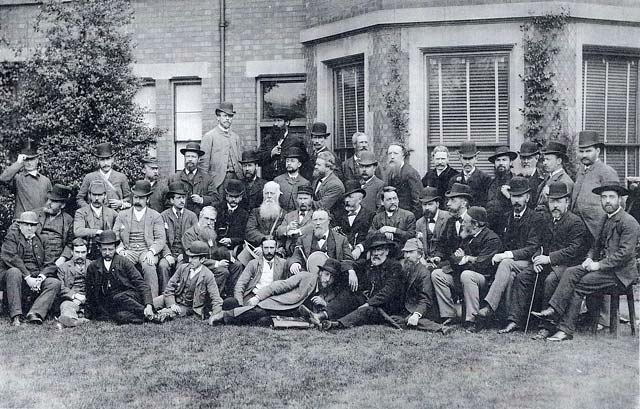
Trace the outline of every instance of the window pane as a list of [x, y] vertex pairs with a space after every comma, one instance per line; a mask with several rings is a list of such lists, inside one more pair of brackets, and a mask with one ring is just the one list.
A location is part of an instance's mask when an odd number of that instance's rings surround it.
[[156, 126], [156, 88], [154, 83], [150, 83], [142, 86], [138, 91], [134, 97], [134, 102], [142, 108], [144, 112], [143, 116], [145, 124], [149, 127], [152, 128]]
[[334, 71], [335, 83], [334, 90], [335, 88], [335, 115], [334, 146], [336, 150], [351, 148], [351, 138], [354, 132], [364, 132], [364, 63], [355, 64], [338, 68]]
[[306, 118], [306, 93], [304, 81], [261, 81], [262, 91], [262, 120], [271, 120], [278, 115], [284, 114], [296, 119], [302, 119]]
[[202, 137], [202, 92], [200, 83], [176, 83], [174, 86], [174, 138], [175, 140], [176, 170], [183, 169], [183, 157], [180, 153], [179, 150], [186, 145], [186, 141], [200, 141]]
[[180, 149], [185, 148], [187, 144], [187, 142], [177, 142], [175, 146], [176, 164], [175, 168], [177, 172], [178, 171], [184, 169], [184, 156], [180, 153]]
[[201, 84], [177, 84], [175, 88], [175, 104], [176, 102], [175, 111], [178, 112], [202, 112], [201, 89]]
[[200, 111], [195, 113], [176, 113], [176, 141], [183, 141], [188, 140], [192, 141], [201, 139], [202, 135], [202, 114]]

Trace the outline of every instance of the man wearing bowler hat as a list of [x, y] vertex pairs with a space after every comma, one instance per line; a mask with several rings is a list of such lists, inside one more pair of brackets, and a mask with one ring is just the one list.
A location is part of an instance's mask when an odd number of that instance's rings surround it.
[[330, 134], [327, 130], [326, 124], [322, 122], [315, 122], [312, 126], [310, 134], [311, 135], [312, 151], [309, 159], [303, 166], [302, 174], [307, 180], [312, 180], [317, 158], [320, 153], [326, 152], [333, 155], [334, 171], [340, 180], [342, 180], [342, 162], [338, 156], [327, 147], [327, 139]]
[[[369, 148], [369, 136], [362, 132], [355, 132], [352, 137], [352, 145], [354, 150], [354, 154], [342, 163], [342, 169], [343, 180], [345, 183], [350, 180], [359, 180], [360, 176], [360, 172], [359, 165], [360, 157], [363, 152], [369, 152], [374, 150]], [[376, 169], [376, 176], [382, 177], [381, 169]]]
[[[547, 305], [564, 272], [568, 267], [576, 265], [582, 262], [591, 243], [591, 237], [581, 219], [569, 211], [570, 197], [571, 193], [567, 185], [561, 181], [557, 181], [550, 184], [545, 200], [548, 200], [548, 211], [542, 213], [544, 220], [537, 228], [541, 239], [541, 246], [532, 259], [533, 266], [518, 272], [513, 281], [511, 295], [511, 302], [507, 318], [508, 322], [502, 333], [525, 328], [534, 288], [536, 288], [536, 299], [540, 298], [538, 294], [544, 294], [543, 305]], [[544, 339], [551, 335], [551, 328], [543, 322], [544, 326], [533, 339]]]
[[308, 185], [298, 186], [296, 195], [297, 201], [297, 209], [289, 212], [285, 215], [283, 220], [276, 231], [277, 237], [285, 237], [285, 253], [289, 255], [293, 254], [295, 244], [300, 236], [313, 231], [312, 218], [313, 208], [313, 189]]
[[232, 179], [228, 181], [224, 189], [224, 200], [216, 205], [217, 217], [215, 223], [215, 230], [217, 235], [217, 239], [220, 244], [236, 254], [235, 250], [244, 243], [246, 226], [249, 217], [249, 213], [244, 207], [240, 206], [244, 195], [244, 187], [241, 181]]
[[126, 258], [140, 268], [153, 297], [159, 294], [159, 283], [157, 267], [162, 251], [166, 243], [166, 237], [162, 215], [147, 206], [148, 197], [151, 193], [151, 187], [149, 182], [145, 180], [138, 180], [132, 189], [132, 208], [119, 213], [114, 224], [114, 230], [120, 243], [117, 248], [117, 253]]
[[260, 206], [263, 200], [262, 191], [266, 182], [267, 181], [257, 176], [258, 160], [258, 156], [256, 152], [252, 150], [242, 152], [242, 157], [240, 161], [243, 171], [244, 197], [241, 204], [249, 211], [256, 207]]
[[304, 159], [308, 156], [306, 152], [297, 147], [292, 147], [283, 152], [285, 172], [274, 178], [273, 181], [279, 184], [281, 192], [280, 200], [280, 204], [283, 209], [290, 212], [296, 209], [297, 199], [297, 190], [299, 186], [310, 185], [310, 182], [299, 173]]
[[204, 155], [204, 151], [200, 149], [200, 144], [195, 142], [191, 142], [179, 151], [184, 155], [184, 169], [175, 173], [170, 179], [168, 183], [178, 182], [182, 182], [187, 189], [186, 208], [198, 215], [203, 207], [217, 203], [220, 197], [215, 183], [213, 177], [198, 167], [198, 160]]
[[130, 191], [128, 178], [123, 174], [113, 169], [114, 158], [111, 144], [107, 142], [96, 145], [94, 149], [94, 155], [98, 161], [99, 169], [86, 175], [84, 177], [76, 198], [79, 207], [88, 206], [87, 197], [91, 183], [96, 180], [104, 183], [106, 190], [106, 204], [111, 208], [115, 210], [122, 210], [131, 207], [130, 201]]
[[543, 150], [543, 166], [547, 175], [542, 183], [538, 187], [538, 198], [536, 204], [536, 210], [546, 212], [548, 209], [548, 202], [547, 198], [551, 184], [557, 182], [561, 182], [565, 184], [568, 190], [570, 199], [574, 185], [573, 181], [563, 168], [564, 164], [568, 163], [569, 159], [567, 155], [567, 146], [561, 142], [555, 141], [549, 141]]
[[152, 194], [149, 196], [148, 207], [153, 209], [160, 213], [161, 213], [169, 206], [165, 201], [168, 188], [168, 181], [159, 176], [159, 166], [157, 158], [153, 156], [145, 156], [142, 160], [144, 167], [143, 171], [144, 173], [144, 179], [150, 182], [152, 189]]
[[359, 157], [360, 181], [361, 187], [365, 190], [366, 194], [362, 202], [362, 206], [375, 213], [381, 206], [381, 201], [380, 197], [383, 187], [386, 187], [385, 182], [378, 177], [378, 162], [373, 152], [361, 152]]
[[162, 258], [158, 261], [159, 284], [159, 290], [162, 291], [166, 286], [172, 273], [176, 266], [183, 262], [183, 256], [184, 250], [182, 242], [184, 233], [198, 222], [198, 218], [195, 213], [185, 208], [187, 193], [188, 193], [184, 183], [177, 181], [171, 183], [168, 187], [166, 198], [171, 207], [161, 213], [166, 236], [166, 244], [162, 252]]
[[589, 295], [614, 288], [625, 289], [639, 276], [636, 261], [636, 250], [640, 234], [640, 224], [622, 208], [622, 197], [629, 193], [622, 183], [616, 180], [602, 182], [602, 184], [591, 191], [600, 198], [601, 205], [606, 215], [604, 221], [596, 235], [596, 240], [582, 264], [568, 268], [564, 273], [556, 289], [548, 303], [548, 308], [534, 315], [543, 319], [556, 319], [558, 331], [546, 340], [555, 341], [570, 340], [573, 336], [583, 297], [587, 297], [587, 302], [593, 308], [593, 302], [598, 302]]
[[492, 181], [491, 176], [481, 170], [476, 168], [476, 163], [479, 152], [474, 142], [467, 141], [461, 144], [458, 152], [462, 165], [462, 170], [461, 174], [454, 176], [450, 181], [450, 186], [454, 183], [462, 183], [470, 186], [473, 199], [473, 205], [480, 206], [486, 206], [488, 188]]
[[154, 316], [153, 307], [153, 298], [149, 287], [135, 266], [128, 258], [116, 253], [116, 247], [119, 241], [114, 231], [108, 230], [103, 232], [96, 238], [101, 254], [100, 258], [91, 262], [87, 269], [86, 282], [86, 314], [88, 318], [96, 320], [114, 320], [120, 324], [142, 324], [145, 318], [150, 321]]
[[[507, 221], [503, 232], [499, 232], [503, 246], [506, 251], [494, 255], [491, 261], [493, 265], [497, 266], [495, 277], [488, 292], [483, 301], [484, 306], [478, 311], [477, 318], [486, 319], [494, 315], [503, 300], [504, 312], [509, 311], [511, 299], [511, 289], [513, 281], [516, 275], [533, 269], [532, 259], [535, 253], [539, 252], [542, 242], [539, 232], [543, 222], [541, 214], [528, 207], [531, 189], [525, 177], [515, 176], [509, 181], [510, 199], [512, 210], [500, 216]], [[512, 331], [516, 328], [511, 327], [507, 332]]]
[[218, 125], [203, 136], [201, 143], [203, 154], [198, 166], [198, 168], [211, 176], [213, 181], [213, 187], [222, 193], [224, 182], [229, 179], [239, 179], [242, 175], [242, 167], [239, 161], [242, 150], [240, 138], [231, 128], [232, 121], [235, 114], [232, 103], [228, 102], [221, 102], [215, 111]]
[[535, 209], [538, 197], [538, 186], [544, 181], [544, 177], [540, 173], [537, 166], [540, 155], [540, 150], [538, 144], [532, 141], [524, 141], [521, 145], [518, 155], [520, 160], [520, 171], [517, 175], [524, 177], [528, 180], [530, 188], [530, 199], [528, 205], [531, 209]]
[[295, 134], [291, 132], [289, 127], [291, 122], [296, 116], [296, 112], [281, 111], [274, 119], [274, 125], [269, 135], [262, 141], [258, 155], [260, 159], [260, 164], [262, 171], [262, 178], [267, 181], [274, 180], [277, 176], [282, 175], [288, 172], [285, 154], [293, 148], [301, 153], [300, 159], [301, 163], [308, 161], [308, 156], [303, 137]]
[[23, 300], [28, 297], [32, 303], [26, 318], [29, 323], [42, 324], [61, 288], [61, 283], [57, 278], [57, 274], [47, 274], [43, 272], [45, 265], [45, 243], [41, 236], [37, 233], [39, 225], [38, 215], [32, 211], [27, 211], [22, 213], [9, 230], [2, 244], [0, 252], [0, 287], [3, 291], [9, 307], [9, 314], [12, 326], [20, 326], [23, 318]]
[[443, 236], [447, 222], [451, 216], [449, 212], [441, 209], [440, 203], [445, 201], [438, 195], [438, 189], [435, 187], [426, 187], [421, 191], [420, 200], [422, 205], [423, 215], [416, 223], [416, 238], [421, 241], [425, 259], [432, 267], [437, 263], [433, 263], [433, 258], [438, 257], [437, 246]]
[[374, 216], [375, 214], [362, 206], [362, 201], [366, 196], [366, 192], [357, 180], [351, 180], [346, 182], [346, 191], [343, 197], [344, 206], [333, 215], [332, 224], [334, 230], [346, 236], [349, 243], [352, 249], [352, 255], [355, 261], [364, 253], [364, 243]]
[[72, 255], [72, 248], [71, 243], [74, 239], [73, 228], [74, 220], [68, 213], [64, 212], [67, 203], [71, 195], [71, 188], [60, 184], [54, 184], [51, 190], [47, 195], [47, 201], [44, 207], [34, 210], [38, 217], [38, 233], [45, 245], [45, 257], [44, 261], [45, 265], [44, 271], [47, 276], [57, 276], [57, 268], [70, 259]]
[[117, 216], [117, 212], [109, 207], [105, 206], [106, 190], [104, 183], [96, 180], [91, 183], [88, 196], [89, 205], [78, 209], [75, 213], [73, 227], [75, 236], [86, 240], [88, 244], [88, 253], [87, 258], [94, 261], [99, 255], [99, 250], [95, 238], [103, 231], [112, 229]]
[[10, 185], [15, 195], [15, 215], [19, 215], [26, 211], [35, 209], [44, 206], [46, 202], [46, 193], [51, 189], [52, 185], [50, 179], [43, 175], [38, 171], [39, 159], [39, 154], [28, 146], [18, 154], [16, 162], [4, 170], [0, 176], [0, 181]]
[[503, 215], [508, 212], [511, 206], [509, 188], [509, 182], [513, 175], [511, 171], [512, 163], [517, 157], [517, 153], [510, 151], [509, 147], [505, 146], [501, 146], [496, 149], [494, 154], [487, 159], [494, 164], [494, 176], [491, 183], [488, 188], [486, 209], [489, 217], [489, 225], [491, 229], [499, 234], [504, 230], [504, 224]]
[[[450, 181], [453, 177], [461, 173], [449, 165], [449, 151], [447, 147], [442, 145], [434, 147], [431, 155], [434, 168], [428, 170], [422, 180], [423, 187], [434, 187], [437, 191], [437, 196], [443, 198], [450, 186]], [[446, 203], [442, 200], [440, 200], [440, 208], [445, 209]]]

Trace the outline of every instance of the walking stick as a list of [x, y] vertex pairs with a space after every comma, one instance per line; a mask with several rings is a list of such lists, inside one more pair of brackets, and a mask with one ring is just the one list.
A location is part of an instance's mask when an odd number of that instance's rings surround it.
[[382, 308], [378, 307], [377, 310], [384, 319], [395, 328], [401, 330], [402, 330], [402, 327], [397, 324]]
[[532, 310], [535, 297], [537, 284], [539, 276], [539, 272], [536, 272], [536, 278], [534, 284], [533, 291], [530, 304], [525, 327], [524, 331], [525, 335], [527, 333], [531, 315]]

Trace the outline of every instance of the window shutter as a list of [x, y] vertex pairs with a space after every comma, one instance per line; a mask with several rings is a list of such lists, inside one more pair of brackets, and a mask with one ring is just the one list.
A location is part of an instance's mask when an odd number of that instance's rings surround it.
[[356, 132], [364, 132], [364, 62], [341, 67], [335, 69], [335, 110], [334, 149], [337, 151], [347, 149], [352, 147], [351, 142], [352, 135]]

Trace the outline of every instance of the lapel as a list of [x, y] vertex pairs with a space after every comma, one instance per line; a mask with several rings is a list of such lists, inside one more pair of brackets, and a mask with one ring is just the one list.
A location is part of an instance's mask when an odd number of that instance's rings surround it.
[[443, 230], [446, 223], [446, 214], [444, 214], [442, 210], [439, 210], [438, 218], [436, 221], [433, 234], [438, 237], [442, 235], [440, 234]]
[[[351, 227], [351, 229], [355, 229], [359, 224], [360, 223], [366, 222], [365, 217], [366, 217], [366, 213], [365, 209], [361, 206], [360, 210], [356, 216]], [[345, 212], [346, 222], [346, 226], [349, 226], [348, 214], [346, 213]]]
[[407, 268], [405, 263], [404, 265], [403, 263], [403, 269], [408, 273], [407, 280], [407, 284], [405, 287], [405, 291], [408, 291], [411, 287], [415, 281], [417, 277], [417, 266], [413, 266], [413, 268]]
[[330, 229], [328, 235], [325, 245], [326, 246], [327, 254], [336, 254], [336, 258], [338, 258], [338, 256], [335, 250], [336, 250], [336, 241], [334, 232]]
[[604, 227], [606, 227], [605, 236], [604, 242], [602, 243], [603, 247], [611, 238], [615, 230], [616, 225], [620, 222], [623, 210], [624, 209], [620, 209], [617, 214], [613, 216], [609, 219], [609, 223], [607, 223], [607, 219], [605, 219], [605, 223]]
[[307, 257], [311, 254], [311, 250], [314, 237], [312, 232], [303, 239], [303, 248], [305, 252], [305, 257]]

